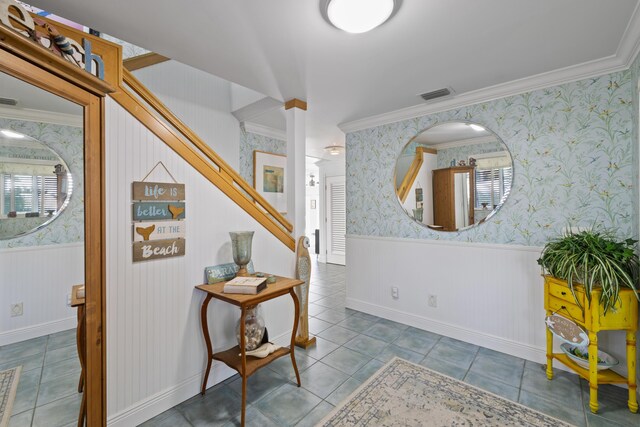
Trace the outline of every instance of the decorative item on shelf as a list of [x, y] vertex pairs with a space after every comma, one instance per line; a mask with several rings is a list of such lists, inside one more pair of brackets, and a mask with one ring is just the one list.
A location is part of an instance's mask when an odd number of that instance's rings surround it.
[[450, 163], [451, 168], [452, 167], [455, 167], [456, 165], [456, 160], [454, 159], [452, 159]]
[[477, 160], [475, 158], [471, 157], [467, 160], [469, 161], [469, 166], [475, 167], [476, 165]]
[[[219, 264], [221, 265], [210, 266], [205, 268], [205, 277], [208, 284], [212, 284], [216, 283], [230, 280], [236, 277], [239, 267], [234, 263]], [[249, 274], [253, 274], [254, 272], [253, 262], [251, 260], [247, 265], [247, 270]]]
[[264, 343], [254, 350], [246, 351], [245, 355], [260, 358], [264, 358], [279, 349], [281, 347], [269, 342]]
[[414, 217], [415, 220], [421, 222], [423, 221], [423, 208], [419, 208], [417, 209], [413, 209], [413, 213]]
[[266, 288], [267, 284], [266, 282], [266, 278], [262, 277], [241, 277], [239, 276], [225, 283], [223, 290], [224, 293], [229, 293], [253, 295], [257, 294]]
[[311, 266], [311, 262], [308, 250], [310, 243], [309, 238], [305, 236], [301, 236], [298, 240], [297, 250], [296, 273], [296, 278], [304, 282], [303, 284], [294, 288], [296, 294], [300, 303], [299, 320], [295, 342], [298, 347], [306, 348], [316, 343], [316, 337], [310, 338], [309, 335], [308, 300], [310, 282]]
[[[585, 369], [589, 369], [589, 360], [588, 347], [584, 347], [568, 344], [570, 343], [562, 343], [560, 347], [564, 353], [578, 365]], [[616, 358], [601, 350], [598, 350], [597, 355], [597, 370], [600, 371], [605, 370], [617, 365], [619, 362]]]
[[267, 284], [272, 284], [276, 282], [276, 277], [274, 275], [270, 275], [268, 276], [267, 277]]
[[12, 211], [8, 212], [8, 217], [11, 218], [16, 218], [17, 216], [17, 212], [15, 211]]
[[481, 205], [483, 210], [487, 210], [488, 204], [488, 202], [482, 202]]
[[[245, 329], [244, 333], [245, 341], [245, 351], [251, 351], [257, 349], [262, 344], [263, 336], [265, 332], [265, 322], [262, 313], [262, 308], [260, 304], [257, 305], [246, 310], [245, 321]], [[239, 319], [236, 326], [236, 336], [238, 344], [240, 345], [241, 333], [240, 328], [241, 324], [241, 320]]]
[[239, 268], [237, 276], [245, 276], [249, 275], [246, 266], [251, 260], [251, 252], [252, 240], [254, 233], [253, 231], [242, 231], [238, 232], [229, 232], [232, 244], [232, 253], [234, 261], [238, 266]]
[[566, 343], [581, 347], [585, 347], [589, 344], [589, 340], [587, 332], [573, 321], [556, 313], [546, 317], [545, 322], [548, 329], [557, 337]]
[[458, 162], [458, 166], [466, 166], [466, 162], [465, 160], [461, 160]]

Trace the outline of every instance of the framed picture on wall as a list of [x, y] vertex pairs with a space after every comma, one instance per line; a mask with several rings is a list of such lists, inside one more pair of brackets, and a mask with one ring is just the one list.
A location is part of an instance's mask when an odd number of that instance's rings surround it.
[[286, 164], [286, 156], [282, 155], [255, 150], [254, 153], [254, 187], [258, 193], [281, 213], [285, 215], [287, 208]]

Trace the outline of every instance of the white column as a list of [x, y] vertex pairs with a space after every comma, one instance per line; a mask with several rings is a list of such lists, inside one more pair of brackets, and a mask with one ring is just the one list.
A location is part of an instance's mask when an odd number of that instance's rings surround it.
[[305, 232], [305, 184], [306, 176], [305, 172], [306, 166], [306, 112], [307, 106], [306, 102], [295, 99], [285, 102], [286, 131], [287, 135], [287, 172], [285, 177], [287, 186], [287, 217], [294, 227], [293, 235], [296, 241]]

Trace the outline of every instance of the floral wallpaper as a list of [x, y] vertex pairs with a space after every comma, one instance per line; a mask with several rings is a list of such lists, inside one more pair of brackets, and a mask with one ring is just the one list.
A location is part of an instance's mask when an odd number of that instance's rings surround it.
[[[598, 224], [614, 230], [622, 237], [636, 236], [635, 218], [637, 199], [634, 192], [638, 173], [634, 170], [633, 105], [634, 91], [633, 69], [421, 117], [350, 133], [346, 135], [347, 234], [542, 246], [549, 239], [561, 233], [567, 225], [586, 227]], [[461, 119], [478, 123], [495, 132], [509, 148], [514, 162], [514, 178], [510, 198], [490, 221], [464, 231], [447, 233], [434, 231], [420, 226], [406, 215], [397, 200], [393, 186], [393, 172], [396, 159], [405, 144], [415, 135], [435, 123]]]
[[19, 120], [0, 118], [0, 128], [8, 129], [25, 134], [43, 143], [59, 154], [68, 166], [73, 178], [73, 192], [69, 204], [63, 212], [48, 225], [37, 231], [14, 239], [0, 240], [0, 248], [5, 248], [82, 242], [84, 238], [84, 208], [83, 167], [83, 129], [77, 127]]
[[272, 138], [249, 132], [241, 131], [239, 157], [239, 173], [249, 184], [253, 186], [253, 154], [255, 150], [278, 154], [282, 154], [286, 155], [286, 143], [285, 141]]
[[[633, 94], [633, 112], [632, 123], [637, 124], [632, 127], [632, 134], [631, 141], [640, 141], [639, 129], [640, 123], [640, 102], [638, 90], [635, 90], [635, 84], [640, 81], [640, 55], [638, 55], [630, 67], [631, 77], [631, 90]], [[634, 210], [633, 212], [634, 236], [635, 240], [640, 240], [640, 196], [637, 190], [634, 193]], [[635, 164], [637, 165], [640, 158], [639, 148], [638, 144], [632, 144], [633, 148], [633, 159], [635, 159]], [[635, 168], [633, 180], [638, 185], [640, 185], [640, 168]], [[640, 363], [640, 352], [638, 352], [638, 363]], [[638, 377], [640, 380], [640, 370], [638, 373]]]

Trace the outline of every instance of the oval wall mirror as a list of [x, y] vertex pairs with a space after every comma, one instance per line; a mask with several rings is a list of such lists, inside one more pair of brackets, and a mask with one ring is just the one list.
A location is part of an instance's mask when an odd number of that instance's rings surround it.
[[406, 144], [396, 162], [394, 187], [400, 204], [409, 217], [423, 225], [437, 231], [460, 231], [483, 223], [495, 215], [507, 198], [511, 188], [513, 176], [513, 163], [509, 150], [499, 137], [484, 126], [468, 122], [448, 122], [435, 125], [419, 133]]
[[9, 239], [36, 231], [53, 221], [68, 205], [73, 188], [72, 179], [68, 166], [60, 156], [45, 144], [27, 135], [7, 129], [0, 129], [0, 239]]

